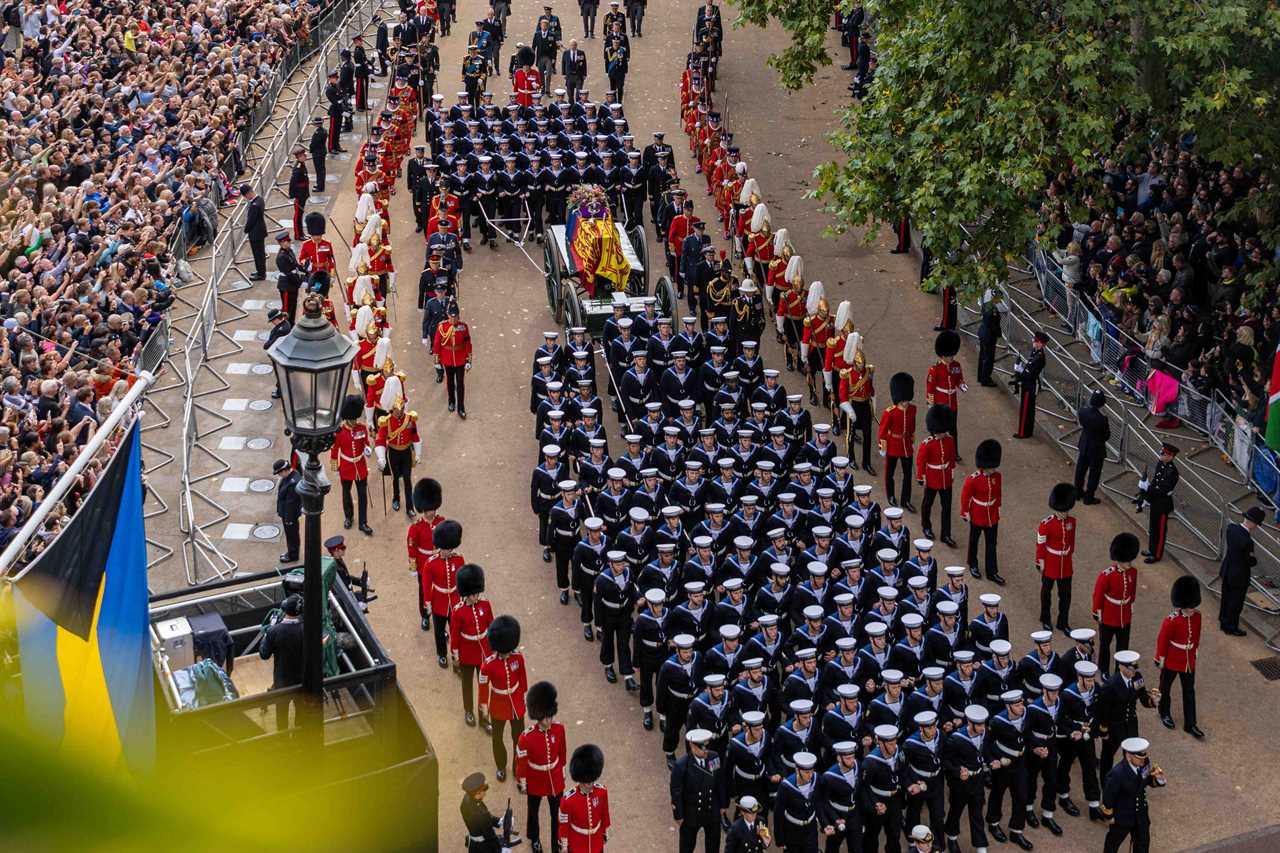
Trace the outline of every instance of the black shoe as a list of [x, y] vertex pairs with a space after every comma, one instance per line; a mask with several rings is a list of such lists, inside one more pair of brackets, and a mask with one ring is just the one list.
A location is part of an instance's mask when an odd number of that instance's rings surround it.
[[323, 193], [325, 190], [324, 186], [316, 186], [318, 187], [313, 187], [312, 192], [315, 193]]
[[1051, 625], [1047, 622], [1041, 622], [1041, 629], [1051, 633], [1052, 629]]
[[981, 573], [979, 569], [975, 566], [969, 567], [969, 571], [972, 577], [976, 579], [981, 579]]
[[467, 726], [472, 727], [476, 727], [476, 720], [475, 715], [471, 712], [466, 712], [464, 716], [464, 721]]
[[665, 716], [660, 715], [658, 722], [658, 727], [661, 732], [666, 733], [667, 723]]
[[1143, 559], [1144, 564], [1153, 564], [1159, 561], [1155, 556], [1150, 556]]
[[460, 419], [464, 420], [467, 418], [467, 414], [465, 410], [459, 408], [458, 413]]
[[539, 840], [533, 840], [531, 843], [531, 853], [543, 853], [543, 848]]
[[365, 535], [368, 536], [372, 536], [374, 532], [372, 528], [367, 524], [361, 524], [358, 529]]
[[872, 476], [877, 476], [877, 473], [874, 467], [869, 463], [865, 463], [862, 467], [865, 472]]
[[639, 690], [639, 685], [634, 676], [626, 676], [625, 678], [624, 685], [627, 692], [635, 692]]
[[1064, 831], [1061, 826], [1057, 823], [1055, 819], [1050, 817], [1046, 817], [1042, 819], [1043, 826], [1049, 830], [1054, 836], [1062, 836]]
[[988, 835], [997, 842], [1003, 844], [1008, 842], [1008, 837], [1004, 832], [998, 823], [988, 824]]
[[543, 562], [550, 563], [552, 559], [551, 550], [549, 547], [544, 547], [542, 555]]
[[[426, 616], [422, 616], [420, 622], [421, 630], [425, 631], [429, 630], [429, 618]], [[443, 660], [443, 658], [440, 659]]]
[[248, 275], [248, 280], [256, 282], [265, 280], [267, 275], [263, 274], [255, 274]]
[[444, 669], [448, 669], [449, 666], [447, 658], [444, 656], [440, 656], [437, 660], [439, 668]]
[[947, 853], [961, 853], [961, 849], [957, 840], [948, 838], [946, 841], [946, 847]]
[[952, 537], [948, 536], [944, 536], [941, 540], [944, 544], [951, 548], [958, 548], [956, 541]]
[[454, 412], [456, 408], [455, 402], [450, 401], [447, 406], [448, 412]]
[[391, 505], [392, 512], [393, 511], [399, 512], [400, 508], [400, 502], [399, 498], [393, 498]]
[[1078, 817], [1080, 814], [1080, 810], [1072, 800], [1068, 797], [1059, 797], [1059, 805], [1065, 813], [1072, 817]]
[[1022, 849], [1028, 851], [1032, 850], [1034, 848], [1034, 844], [1029, 840], [1025, 838], [1024, 834], [1020, 832], [1011, 832], [1011, 839], [1013, 843]]
[[605, 666], [605, 676], [607, 681], [612, 684], [617, 683], [618, 679], [616, 672], [612, 666]]
[[993, 573], [986, 578], [991, 582], [999, 586], [1003, 586], [1006, 584], [1006, 580], [998, 573]]
[[272, 391], [270, 395], [271, 399], [281, 399], [281, 395], [278, 389]]
[[417, 513], [410, 504], [406, 509], [406, 514], [408, 518], [412, 520], [412, 519], [416, 518]]
[[569, 601], [569, 591], [561, 591], [559, 596], [559, 600], [561, 605], [568, 605]]
[[837, 418], [832, 425], [832, 434], [838, 436], [842, 434], [842, 429]]
[[1175, 728], [1175, 722], [1171, 716], [1167, 714], [1162, 714], [1159, 718], [1164, 727], [1171, 730]]
[[899, 505], [895, 496], [889, 495], [887, 501], [888, 505], [892, 507], [898, 507]]
[[350, 530], [353, 525], [353, 519], [349, 518], [345, 518], [343, 524], [344, 529]]
[[505, 768], [497, 768], [495, 772], [495, 776], [498, 782], [503, 782], [506, 778], [506, 772]]
[[1026, 811], [1026, 826], [1033, 828], [1039, 828], [1040, 824], [1040, 821], [1034, 811]]
[[809, 395], [809, 401], [810, 405], [814, 406], [818, 405], [816, 393], [812, 390], [810, 390]]
[[902, 504], [902, 508], [907, 512], [916, 513], [917, 511], [916, 507], [909, 501], [904, 500]]
[[1065, 635], [1069, 637], [1073, 629], [1070, 625], [1060, 624], [1057, 626], [1057, 630], [1061, 631]]
[[854, 66], [851, 64], [844, 64], [840, 66], [841, 70], [850, 71], [854, 69]]
[[933, 531], [930, 529], [926, 528], [922, 530], [922, 536], [927, 539], [934, 540], [935, 538]]
[[487, 717], [482, 717], [481, 722], [482, 727], [487, 734], [492, 734], [492, 721]]
[[1225, 631], [1228, 635], [1238, 637], [1244, 637], [1248, 636], [1248, 632], [1245, 631], [1238, 628], [1230, 629]]
[[1088, 810], [1090, 821], [1099, 822], [1105, 822], [1106, 818], [1099, 807], [1095, 806], [1090, 806]]
[[443, 373], [437, 373], [435, 380], [436, 384], [441, 384], [444, 379]]
[[676, 759], [674, 753], [666, 753], [666, 761], [668, 770], [674, 769], [676, 763]]
[[642, 725], [645, 730], [650, 731], [654, 728], [653, 716], [652, 711], [645, 711], [643, 717]]
[[1187, 733], [1199, 740], [1205, 738], [1205, 732], [1196, 725], [1192, 725], [1184, 729]]
[[589, 642], [594, 641], [595, 638], [591, 624], [583, 625], [583, 634], [584, 638]]
[[286, 563], [297, 562], [299, 558], [297, 555], [291, 555], [286, 553], [279, 556], [279, 563]]
[[1085, 496], [1081, 502], [1086, 505], [1096, 505], [1101, 503], [1101, 500], [1099, 498], [1091, 496]]

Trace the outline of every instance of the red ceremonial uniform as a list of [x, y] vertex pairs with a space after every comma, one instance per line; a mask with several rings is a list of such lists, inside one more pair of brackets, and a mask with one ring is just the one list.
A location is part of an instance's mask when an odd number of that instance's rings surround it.
[[461, 555], [455, 554], [446, 558], [437, 554], [420, 563], [418, 569], [423, 608], [429, 608], [433, 615], [443, 617], [448, 615], [460, 600], [456, 587], [456, 575], [458, 570], [465, 562]]
[[380, 371], [372, 375], [366, 380], [367, 388], [365, 405], [370, 408], [376, 408], [380, 407], [380, 400], [382, 391], [386, 381], [387, 375]]
[[878, 439], [881, 448], [888, 457], [905, 457], [909, 458], [913, 456], [914, 438], [916, 427], [916, 405], [907, 403], [905, 409], [895, 405], [886, 408], [880, 420]]
[[916, 452], [916, 478], [924, 483], [927, 488], [934, 490], [948, 490], [952, 488], [956, 456], [956, 451], [953, 437], [947, 434], [940, 436], [928, 436], [919, 446]]
[[298, 256], [299, 265], [313, 273], [319, 271], [327, 271], [332, 275], [337, 269], [331, 242], [323, 238], [313, 237], [304, 241]]
[[338, 433], [331, 451], [331, 460], [337, 462], [340, 481], [366, 480], [368, 475], [365, 453], [369, 449], [368, 430], [364, 423], [358, 421], [353, 424], [344, 423]]
[[490, 602], [481, 598], [475, 604], [457, 603], [450, 614], [450, 638], [449, 647], [457, 651], [459, 664], [469, 666], [479, 667], [491, 653], [487, 638], [487, 631], [494, 618]]
[[1195, 672], [1197, 654], [1201, 636], [1201, 614], [1198, 610], [1184, 611], [1175, 610], [1164, 618], [1159, 631], [1155, 649], [1155, 660], [1163, 668], [1178, 672]]
[[833, 332], [826, 341], [826, 350], [823, 356], [823, 370], [836, 373], [850, 366], [843, 358], [843, 353], [847, 338], [845, 334]]
[[[377, 345], [377, 339], [371, 340], [366, 337], [361, 337], [357, 345], [357, 353], [355, 359], [355, 366], [357, 370], [367, 373], [371, 373], [381, 368], [374, 361]], [[356, 330], [362, 332], [366, 330]]]
[[863, 402], [871, 399], [874, 394], [873, 376], [870, 372], [866, 372], [855, 367], [851, 367], [841, 371], [841, 379], [839, 387], [839, 402]]
[[567, 761], [567, 741], [565, 729], [561, 723], [553, 722], [546, 731], [537, 725], [525, 729], [518, 738], [516, 750], [515, 777], [517, 782], [525, 785], [528, 795], [540, 797], [558, 796], [563, 793], [565, 786], [565, 769]]
[[975, 471], [966, 478], [962, 489], [960, 505], [961, 517], [980, 527], [992, 527], [998, 524], [1001, 499], [1002, 475], [997, 471], [990, 473]]
[[783, 293], [780, 303], [780, 309], [784, 318], [799, 321], [805, 317], [805, 299], [794, 286]]
[[505, 656], [494, 654], [487, 657], [479, 669], [479, 705], [488, 707], [488, 718], [492, 720], [522, 720], [526, 714], [525, 696], [528, 690], [527, 671], [523, 655], [517, 652]]
[[398, 412], [394, 411], [379, 420], [379, 427], [376, 439], [376, 446], [400, 450], [416, 445], [420, 440], [416, 425], [416, 417], [414, 413]]
[[437, 326], [434, 342], [433, 350], [442, 365], [448, 367], [464, 366], [470, 359], [472, 354], [472, 344], [468, 325], [463, 321], [447, 320]]
[[670, 254], [678, 259], [681, 255], [682, 248], [684, 239], [688, 236], [691, 228], [690, 218], [681, 212], [673, 217], [669, 226], [667, 236], [667, 247]]
[[958, 410], [958, 402], [961, 384], [964, 384], [963, 369], [958, 361], [953, 360], [949, 362], [937, 362], [928, 369], [926, 380], [926, 400], [931, 405], [935, 404], [946, 405], [954, 411]]
[[1075, 548], [1076, 520], [1071, 516], [1060, 517], [1056, 514], [1051, 514], [1040, 522], [1037, 533], [1036, 560], [1042, 567], [1043, 577], [1056, 580], [1072, 577], [1073, 571], [1072, 557]]
[[[433, 538], [436, 526], [444, 519], [438, 514], [428, 519], [422, 514], [409, 526], [406, 538], [406, 545], [409, 560], [415, 565], [419, 572], [423, 571], [431, 557], [434, 550]], [[449, 587], [453, 585], [451, 578], [446, 578]]]
[[514, 78], [514, 85], [516, 96], [516, 102], [527, 108], [533, 106], [533, 96], [535, 92], [540, 92], [542, 88], [542, 80], [541, 73], [535, 68], [526, 69], [522, 68], [516, 71]]
[[815, 314], [805, 318], [801, 342], [813, 348], [824, 348], [822, 355], [825, 364], [826, 355], [825, 350], [826, 345], [831, 336], [834, 323], [830, 315], [823, 315]]
[[1133, 567], [1121, 568], [1113, 564], [1099, 574], [1095, 583], [1092, 599], [1092, 612], [1102, 625], [1118, 628], [1128, 626], [1132, 619], [1133, 606], [1136, 596], [1137, 569]]
[[563, 849], [570, 853], [600, 853], [604, 850], [605, 836], [610, 825], [607, 788], [595, 782], [585, 793], [576, 785], [561, 798], [559, 813], [559, 836]]

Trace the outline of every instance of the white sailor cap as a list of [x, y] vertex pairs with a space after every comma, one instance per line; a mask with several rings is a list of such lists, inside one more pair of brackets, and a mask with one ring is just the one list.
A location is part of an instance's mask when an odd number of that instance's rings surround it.
[[836, 694], [841, 698], [857, 698], [860, 692], [860, 688], [855, 684], [850, 682], [844, 684], [838, 685], [836, 689]]
[[569, 479], [560, 481], [557, 485], [561, 491], [573, 491], [578, 488], [578, 484], [575, 480]]
[[598, 414], [597, 410], [593, 407], [584, 407], [580, 412], [583, 417], [594, 417]]
[[647, 523], [650, 519], [650, 515], [647, 510], [642, 507], [633, 507], [627, 512], [631, 521], [636, 522]]
[[854, 602], [855, 596], [850, 592], [836, 594], [833, 599], [837, 606], [845, 606], [852, 605]]
[[793, 760], [797, 768], [807, 770], [811, 770], [816, 766], [817, 758], [814, 754], [806, 751], [800, 751], [793, 754]]
[[640, 470], [639, 475], [643, 478], [655, 478], [659, 476], [657, 468], [653, 467], [648, 467]]
[[540, 366], [549, 366], [552, 362], [552, 358], [549, 356], [542, 356], [536, 359], [536, 363]]
[[894, 669], [884, 669], [881, 673], [881, 680], [887, 684], [899, 684], [905, 677], [902, 671]]
[[933, 541], [926, 538], [918, 538], [913, 540], [913, 545], [918, 551], [925, 552], [931, 551], [933, 547]]
[[808, 562], [807, 567], [808, 574], [813, 577], [824, 576], [828, 570], [828, 566], [823, 562], [815, 560]]
[[709, 730], [699, 728], [690, 730], [686, 734], [686, 740], [693, 745], [704, 746], [712, 740], [713, 734]]
[[755, 710], [743, 712], [741, 716], [743, 723], [749, 726], [760, 726], [764, 724], [766, 716], [762, 711]]
[[832, 535], [832, 530], [829, 526], [823, 525], [812, 527], [812, 533], [815, 537], [828, 538]]
[[750, 550], [754, 548], [754, 540], [750, 537], [743, 535], [734, 537], [732, 543], [735, 548], [742, 550]]
[[855, 496], [866, 496], [871, 494], [872, 488], [871, 484], [859, 484], [854, 487]]
[[668, 425], [663, 427], [663, 432], [664, 436], [679, 436], [680, 432], [679, 428], [673, 425]]
[[930, 710], [926, 710], [916, 713], [913, 717], [913, 722], [918, 726], [931, 726], [936, 724], [937, 720], [937, 713]]
[[825, 614], [823, 608], [819, 605], [808, 605], [802, 610], [803, 617], [807, 620], [822, 620]]
[[797, 496], [792, 492], [784, 492], [778, 495], [778, 502], [781, 504], [790, 504], [795, 502]]
[[812, 467], [811, 463], [805, 462], [798, 462], [792, 466], [792, 471], [795, 473], [808, 473], [812, 471]]
[[831, 425], [826, 423], [815, 423], [813, 427], [814, 432], [820, 434], [824, 434], [831, 431]]
[[953, 601], [945, 600], [939, 602], [936, 606], [936, 611], [942, 615], [957, 615], [959, 610], [958, 604]]
[[855, 650], [857, 647], [857, 640], [853, 637], [840, 637], [835, 642], [836, 650], [843, 651]]
[[953, 653], [953, 659], [955, 663], [972, 663], [975, 659], [975, 655], [974, 651], [965, 649], [967, 650], [958, 650]]
[[979, 596], [979, 600], [982, 605], [988, 607], [996, 607], [1000, 605], [1002, 599], [1000, 595], [995, 593], [984, 593]]
[[1096, 631], [1091, 628], [1077, 628], [1071, 630], [1069, 635], [1071, 639], [1077, 643], [1092, 643], [1096, 635]]
[[[563, 410], [557, 409], [552, 410], [548, 411], [547, 415], [550, 420], [557, 421], [565, 419]], [[561, 390], [557, 388], [551, 390]]]
[[1039, 678], [1039, 685], [1044, 690], [1057, 691], [1061, 689], [1063, 683], [1061, 677], [1052, 673], [1044, 673]]
[[899, 556], [897, 551], [891, 548], [881, 548], [876, 553], [876, 558], [882, 562], [895, 562]]
[[768, 404], [762, 401], [752, 402], [751, 407], [754, 412], [765, 412], [768, 408]]
[[1001, 639], [991, 640], [990, 649], [993, 654], [1001, 656], [1011, 654], [1012, 646], [1009, 641]]
[[662, 589], [652, 588], [645, 591], [644, 597], [647, 603], [652, 604], [660, 604], [665, 603], [666, 597], [665, 593]]
[[776, 369], [771, 368], [767, 368], [763, 370], [763, 376], [766, 378], [777, 378], [781, 373]]
[[688, 649], [693, 647], [695, 643], [695, 639], [692, 635], [684, 634], [680, 634], [673, 637], [673, 642], [678, 649]]
[[898, 730], [896, 726], [886, 724], [875, 726], [873, 731], [874, 735], [878, 740], [887, 741], [892, 741], [898, 739]]
[[833, 498], [835, 494], [835, 489], [828, 487], [819, 487], [815, 493], [820, 498]]
[[771, 563], [771, 574], [779, 576], [788, 576], [791, 571], [790, 567], [785, 563], [779, 562]]
[[602, 438], [594, 438], [589, 440], [589, 446], [592, 448], [602, 448], [606, 446], [606, 441]]
[[585, 528], [589, 531], [597, 531], [604, 528], [604, 523], [603, 519], [596, 517], [589, 517], [584, 522]]
[[776, 614], [762, 614], [757, 619], [758, 623], [762, 628], [776, 626], [779, 620], [779, 616]]
[[707, 503], [704, 508], [707, 513], [712, 514], [716, 514], [725, 512], [725, 505], [722, 503], [715, 502], [717, 503]]
[[738, 807], [741, 811], [750, 812], [756, 812], [760, 810], [760, 805], [756, 798], [750, 795], [744, 795], [738, 799]]
[[845, 740], [833, 743], [832, 750], [835, 755], [847, 755], [854, 754], [857, 749], [857, 742]]
[[693, 544], [695, 548], [711, 548], [713, 543], [711, 536], [702, 535], [693, 538]]
[[799, 660], [806, 660], [815, 658], [817, 653], [817, 649], [813, 647], [807, 647], [796, 650], [795, 657]]
[[1147, 739], [1140, 737], [1125, 738], [1120, 745], [1122, 750], [1127, 753], [1133, 754], [1146, 753], [1149, 749], [1150, 745]]
[[684, 584], [684, 588], [687, 594], [692, 595], [705, 593], [705, 583], [701, 581], [691, 581]]
[[907, 585], [913, 589], [921, 589], [927, 587], [928, 583], [928, 578], [923, 575], [915, 575], [907, 580]]
[[763, 471], [773, 471], [776, 465], [770, 460], [765, 459], [758, 461], [756, 467]]
[[1051, 631], [1045, 630], [1037, 630], [1030, 633], [1030, 638], [1033, 643], [1039, 644], [1052, 642], [1053, 635]]
[[877, 593], [878, 597], [886, 601], [893, 601], [897, 599], [898, 595], [898, 590], [892, 586], [885, 585], [877, 588]]
[[645, 404], [646, 411], [655, 412], [662, 410], [662, 403], [654, 401], [656, 402], [650, 402]]
[[717, 673], [712, 673], [704, 676], [703, 680], [705, 685], [708, 687], [720, 687], [724, 685], [725, 681], [725, 675]]
[[802, 395], [798, 394], [790, 394], [785, 396], [788, 402], [798, 402], [802, 401]]
[[1011, 689], [1001, 693], [1000, 700], [1006, 704], [1015, 704], [1024, 701], [1023, 691], [1020, 689]]
[[557, 445], [553, 444], [549, 444], [542, 447], [542, 453], [547, 456], [558, 456], [561, 452], [561, 448]]
[[967, 569], [963, 566], [952, 565], [954, 566], [948, 566], [944, 568], [944, 573], [949, 577], [963, 577]]
[[660, 512], [664, 517], [670, 518], [679, 517], [683, 511], [681, 507], [677, 505], [669, 505], [661, 509]]
[[[719, 633], [722, 639], [731, 640], [739, 638], [741, 634], [741, 628], [735, 624], [730, 623], [720, 626]], [[733, 579], [738, 580], [739, 586], [741, 583], [740, 579]]]
[[1074, 669], [1077, 675], [1083, 677], [1095, 677], [1098, 673], [1099, 669], [1096, 663], [1082, 660], [1078, 661], [1074, 664]]
[[922, 627], [924, 620], [920, 614], [916, 613], [907, 613], [901, 618], [901, 622], [904, 627], [908, 629], [913, 629]]
[[734, 591], [742, 588], [743, 584], [742, 578], [732, 577], [725, 580], [722, 585], [726, 591]]
[[677, 543], [673, 542], [661, 542], [656, 544], [656, 548], [659, 554], [665, 553], [670, 554], [676, 551]]
[[846, 527], [853, 529], [857, 529], [862, 528], [865, 524], [865, 518], [862, 516], [855, 513], [852, 513], [845, 517]]
[[605, 555], [607, 560], [612, 563], [619, 563], [626, 562], [627, 558], [626, 552], [621, 550], [608, 550]]
[[814, 712], [814, 702], [808, 699], [795, 699], [790, 702], [788, 706], [792, 714], [810, 714]]
[[748, 494], [741, 497], [739, 501], [740, 505], [745, 506], [755, 506], [759, 500], [758, 496], [753, 494]]
[[921, 674], [924, 679], [930, 681], [939, 681], [945, 679], [945, 668], [937, 666], [930, 666], [922, 669]]
[[979, 724], [985, 723], [989, 717], [989, 712], [983, 705], [971, 704], [964, 709], [964, 716], [970, 723]]
[[683, 410], [686, 409], [693, 409], [695, 406], [695, 402], [690, 399], [683, 399], [678, 402], [678, 407]]
[[894, 520], [898, 520], [902, 518], [904, 514], [904, 511], [902, 507], [895, 507], [891, 506], [884, 509], [883, 514], [886, 519]]
[[882, 636], [887, 632], [888, 627], [884, 622], [869, 622], [864, 628], [864, 633], [869, 637]]
[[687, 460], [684, 467], [688, 470], [701, 470], [703, 466], [699, 460]]
[[[634, 322], [631, 317], [622, 317], [617, 322], [618, 327], [621, 329], [626, 329], [631, 327]], [[619, 303], [614, 306], [619, 307], [626, 309], [625, 303]], [[552, 159], [556, 159], [558, 155], [553, 155]]]
[[564, 385], [562, 381], [556, 380], [547, 383], [546, 388], [550, 391], [558, 391], [563, 389]]

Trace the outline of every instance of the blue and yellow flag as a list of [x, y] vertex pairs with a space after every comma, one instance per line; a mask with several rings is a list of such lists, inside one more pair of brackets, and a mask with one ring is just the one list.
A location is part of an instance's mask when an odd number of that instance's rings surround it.
[[155, 747], [154, 695], [150, 656], [146, 542], [144, 529], [139, 427], [137, 423], [69, 524], [14, 583], [26, 719], [32, 730], [84, 758], [137, 773], [153, 767]]

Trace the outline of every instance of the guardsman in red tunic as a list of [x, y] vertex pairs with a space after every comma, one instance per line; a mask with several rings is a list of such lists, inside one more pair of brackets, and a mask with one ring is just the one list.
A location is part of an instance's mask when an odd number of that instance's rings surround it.
[[458, 197], [448, 190], [446, 185], [442, 181], [440, 192], [431, 202], [427, 229], [424, 238], [428, 239], [440, 229], [441, 220], [449, 220], [448, 231], [457, 234], [460, 222], [460, 201]]
[[298, 256], [298, 263], [308, 274], [312, 282], [323, 281], [323, 292], [326, 292], [336, 273], [336, 263], [332, 243], [324, 238], [326, 228], [324, 215], [314, 210], [305, 217], [306, 229], [309, 236], [303, 243]]
[[416, 569], [419, 578], [421, 625], [424, 631], [427, 627], [427, 618], [430, 614], [435, 637], [438, 665], [442, 668], [448, 668], [447, 651], [448, 635], [447, 631], [451, 612], [460, 600], [457, 587], [457, 573], [466, 561], [455, 552], [461, 542], [462, 528], [458, 522], [444, 519], [432, 532], [434, 551], [427, 558], [419, 560]]
[[528, 717], [534, 724], [522, 733], [517, 741], [515, 765], [515, 777], [518, 790], [527, 795], [527, 819], [525, 836], [534, 850], [541, 848], [539, 814], [542, 798], [548, 801], [553, 843], [559, 836], [559, 815], [561, 798], [565, 788], [565, 769], [567, 761], [567, 739], [564, 726], [554, 719], [558, 711], [557, 690], [550, 682], [542, 681], [530, 686], [526, 697]]
[[462, 690], [465, 722], [469, 726], [476, 726], [472, 680], [487, 657], [491, 654], [486, 633], [494, 620], [491, 604], [482, 597], [485, 586], [483, 569], [477, 565], [469, 563], [462, 566], [457, 573], [457, 590], [460, 600], [453, 608], [450, 617], [450, 650], [453, 660], [462, 677]]
[[801, 369], [806, 376], [810, 405], [818, 405], [816, 390], [817, 377], [820, 373], [823, 377], [823, 406], [830, 408], [830, 381], [824, 370], [826, 347], [834, 329], [834, 323], [822, 283], [816, 280], [810, 286], [806, 304], [806, 316], [803, 322], [801, 341]]
[[344, 518], [344, 529], [351, 529], [355, 513], [351, 494], [353, 482], [357, 493], [359, 530], [366, 535], [372, 535], [373, 531], [367, 522], [367, 484], [368, 470], [366, 458], [371, 452], [367, 425], [361, 419], [364, 401], [359, 395], [352, 395], [345, 398], [341, 411], [342, 423], [330, 452], [332, 467], [340, 477]]
[[[885, 483], [887, 499], [891, 506], [899, 506], [908, 511], [916, 511], [910, 501], [917, 407], [910, 401], [914, 398], [914, 379], [909, 373], [899, 372], [890, 377], [890, 393], [892, 405], [885, 409], [881, 417], [878, 438], [880, 456], [886, 457]], [[894, 489], [894, 471], [899, 465], [902, 469], [902, 484], [900, 493]]]
[[472, 366], [472, 342], [468, 324], [460, 320], [457, 301], [450, 301], [447, 310], [447, 320], [437, 325], [432, 351], [438, 364], [443, 367], [446, 380], [449, 412], [457, 411], [460, 418], [466, 419], [465, 400], [465, 374]]
[[1058, 616], [1056, 627], [1066, 633], [1070, 632], [1070, 609], [1072, 589], [1073, 557], [1077, 527], [1076, 519], [1068, 514], [1075, 504], [1075, 486], [1070, 483], [1059, 483], [1050, 491], [1049, 504], [1052, 512], [1042, 520], [1038, 526], [1036, 544], [1036, 567], [1041, 576], [1041, 604], [1040, 619], [1043, 630], [1051, 630], [1051, 593], [1056, 583], [1058, 589]]
[[1204, 738], [1204, 733], [1197, 725], [1195, 693], [1195, 675], [1197, 654], [1201, 639], [1201, 614], [1198, 609], [1201, 602], [1200, 582], [1188, 574], [1176, 579], [1171, 589], [1171, 600], [1174, 610], [1162, 622], [1156, 643], [1154, 659], [1157, 666], [1161, 667], [1158, 707], [1160, 719], [1166, 728], [1173, 729], [1175, 725], [1170, 713], [1171, 695], [1170, 691], [1175, 677], [1180, 681], [1183, 712], [1183, 729], [1198, 739]]
[[1130, 632], [1137, 585], [1137, 571], [1133, 564], [1140, 551], [1140, 543], [1135, 535], [1125, 532], [1115, 535], [1110, 547], [1111, 565], [1099, 574], [1094, 585], [1091, 608], [1093, 617], [1099, 624], [1098, 663], [1101, 672], [1109, 675], [1112, 640], [1117, 641], [1117, 651], [1130, 649]]
[[845, 342], [842, 360], [850, 366], [841, 370], [838, 397], [839, 407], [846, 419], [846, 455], [853, 461], [852, 445], [855, 433], [860, 433], [862, 448], [862, 469], [874, 477], [876, 473], [871, 461], [874, 384], [873, 378], [875, 366], [867, 363], [861, 347], [862, 336], [856, 332], [851, 332]]
[[503, 727], [510, 723], [513, 754], [518, 752], [519, 738], [523, 730], [526, 711], [526, 694], [528, 690], [527, 666], [523, 655], [516, 651], [520, 640], [520, 625], [513, 616], [503, 615], [494, 619], [487, 632], [488, 645], [492, 653], [483, 662], [479, 671], [479, 705], [481, 717], [492, 724], [491, 739], [498, 781], [505, 781], [507, 774], [507, 752], [503, 736]]
[[1003, 450], [997, 440], [987, 439], [980, 443], [975, 452], [975, 463], [978, 469], [967, 477], [962, 488], [960, 513], [961, 519], [969, 522], [968, 552], [967, 559], [970, 572], [975, 578], [981, 577], [978, 567], [977, 552], [979, 539], [985, 540], [984, 565], [987, 578], [998, 585], [1004, 585], [1005, 581], [998, 571], [998, 529], [1002, 495], [1002, 476], [998, 470]]
[[935, 539], [932, 524], [932, 508], [935, 498], [941, 501], [941, 541], [951, 547], [956, 547], [951, 535], [951, 519], [954, 472], [956, 457], [954, 439], [949, 433], [951, 410], [944, 405], [934, 404], [926, 411], [925, 422], [928, 435], [916, 450], [916, 479], [925, 487], [921, 506], [922, 534], [926, 539]]
[[[406, 536], [406, 542], [408, 561], [410, 571], [422, 574], [435, 551], [434, 533], [436, 529], [445, 519], [437, 512], [442, 502], [442, 490], [439, 482], [430, 478], [420, 478], [413, 488], [412, 502], [419, 515], [409, 527]], [[424, 612], [423, 629], [427, 627]]]
[[664, 243], [669, 273], [678, 289], [677, 296], [682, 296], [686, 283], [683, 279], [680, 260], [684, 240], [688, 237], [697, 218], [690, 213], [685, 213], [683, 205], [683, 191], [673, 189], [671, 193], [672, 203], [676, 205], [678, 211], [670, 221]]
[[935, 351], [939, 360], [929, 368], [926, 381], [926, 400], [929, 405], [940, 404], [952, 409], [952, 423], [951, 433], [956, 439], [958, 452], [958, 402], [960, 393], [967, 391], [968, 387], [964, 380], [962, 364], [955, 358], [960, 346], [960, 337], [955, 331], [943, 331], [938, 334], [935, 340]]
[[585, 744], [575, 749], [569, 764], [570, 777], [576, 784], [561, 799], [559, 813], [559, 853], [603, 853], [610, 824], [607, 788], [597, 782], [603, 771], [604, 756], [600, 748], [592, 744]]

